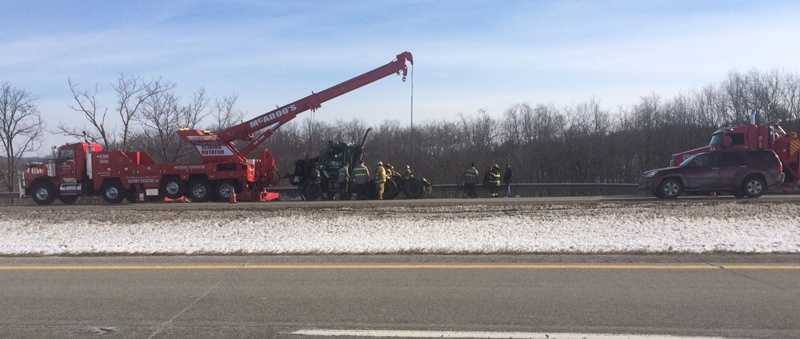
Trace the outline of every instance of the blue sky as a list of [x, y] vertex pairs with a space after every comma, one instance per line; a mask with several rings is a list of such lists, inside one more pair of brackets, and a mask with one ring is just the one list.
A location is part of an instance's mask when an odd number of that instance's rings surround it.
[[[121, 73], [174, 81], [184, 96], [201, 87], [214, 97], [238, 92], [240, 107], [250, 117], [388, 62], [398, 53], [407, 49], [415, 55], [415, 114], [418, 120], [450, 119], [482, 109], [498, 115], [515, 103], [570, 105], [595, 97], [606, 109], [632, 104], [640, 97], [654, 92], [667, 96], [722, 80], [730, 70], [775, 69], [791, 72], [799, 71], [800, 2], [786, 1], [348, 1], [65, 1], [3, 1], [0, 22], [0, 81], [9, 81], [34, 93], [51, 129], [61, 121], [79, 121], [70, 106], [67, 78], [87, 87], [98, 84], [106, 106], [114, 106], [107, 86]], [[396, 78], [389, 78], [328, 103], [314, 117], [326, 120], [361, 118], [373, 123], [388, 119], [408, 122], [409, 85]], [[62, 142], [61, 137], [49, 136], [49, 142]]]

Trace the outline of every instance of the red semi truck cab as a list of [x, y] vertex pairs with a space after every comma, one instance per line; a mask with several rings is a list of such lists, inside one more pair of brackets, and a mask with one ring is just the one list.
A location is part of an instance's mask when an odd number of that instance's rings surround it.
[[83, 187], [86, 183], [86, 178], [90, 175], [93, 164], [89, 154], [104, 152], [101, 144], [84, 142], [62, 145], [56, 151], [56, 157], [43, 162], [35, 162], [28, 164], [21, 177], [22, 187], [26, 195], [31, 195], [37, 203], [42, 202], [48, 203], [58, 198], [65, 203], [74, 203], [83, 191]]

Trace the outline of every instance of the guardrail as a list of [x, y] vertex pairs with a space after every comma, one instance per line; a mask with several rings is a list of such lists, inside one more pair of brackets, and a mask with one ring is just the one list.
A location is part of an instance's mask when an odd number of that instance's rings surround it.
[[[631, 183], [512, 183], [511, 186], [512, 195], [525, 197], [540, 196], [568, 196], [591, 195], [608, 195], [637, 194], [637, 184]], [[439, 198], [455, 198], [462, 197], [463, 188], [463, 184], [434, 184], [432, 195]], [[475, 186], [479, 196], [489, 196], [489, 188], [480, 184]], [[506, 194], [504, 185], [499, 188], [499, 194], [504, 195]]]
[[20, 197], [20, 193], [16, 192], [0, 192], [0, 198], [18, 198]]
[[20, 193], [16, 192], [0, 192], [0, 204], [15, 204], [23, 200], [20, 196]]
[[[634, 194], [637, 192], [637, 185], [632, 183], [514, 183], [511, 185], [512, 195], [525, 197], [540, 196], [566, 196]], [[432, 197], [439, 198], [462, 198], [463, 184], [433, 184]], [[0, 192], [0, 204], [6, 205], [15, 204], [21, 204], [33, 203], [29, 197], [21, 198], [18, 192]], [[296, 187], [292, 186], [278, 186], [270, 189], [274, 191], [283, 193], [296, 192]], [[475, 186], [479, 196], [489, 196], [489, 188], [479, 184]], [[503, 196], [505, 193], [505, 186], [502, 186], [499, 191]], [[88, 200], [95, 201], [98, 199], [89, 199]], [[398, 198], [403, 198], [402, 193]], [[87, 199], [81, 199], [83, 202]]]
[[[631, 183], [511, 183], [512, 195], [525, 197], [538, 196], [569, 196], [592, 195], [628, 195], [637, 193], [637, 184]], [[432, 187], [432, 193], [431, 197], [438, 198], [459, 198], [463, 196], [463, 184], [434, 184]], [[296, 192], [297, 188], [293, 186], [280, 186], [274, 187], [270, 190], [283, 193]], [[478, 183], [476, 190], [479, 196], [490, 196], [489, 188]], [[500, 195], [505, 195], [505, 187], [504, 184], [499, 190]], [[402, 193], [399, 198], [403, 197]]]

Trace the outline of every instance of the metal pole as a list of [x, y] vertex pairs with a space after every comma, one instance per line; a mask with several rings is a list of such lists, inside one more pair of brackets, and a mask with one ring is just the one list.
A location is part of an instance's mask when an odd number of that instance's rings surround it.
[[415, 144], [416, 146], [414, 135], [414, 118], [413, 114], [414, 102], [414, 67], [412, 64], [411, 68], [410, 85], [411, 89], [410, 102], [410, 116], [411, 148], [411, 162], [415, 164], [416, 149]]

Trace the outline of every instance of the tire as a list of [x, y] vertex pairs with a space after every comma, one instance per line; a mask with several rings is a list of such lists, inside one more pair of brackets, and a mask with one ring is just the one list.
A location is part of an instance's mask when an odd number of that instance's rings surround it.
[[198, 179], [190, 181], [189, 186], [188, 196], [192, 202], [203, 202], [208, 201], [211, 194], [211, 188], [209, 184], [206, 180], [202, 179]]
[[178, 177], [169, 177], [165, 178], [161, 186], [161, 192], [163, 192], [163, 196], [173, 200], [179, 198], [185, 194], [185, 188], [183, 184]]
[[31, 190], [31, 194], [33, 199], [36, 204], [41, 205], [48, 205], [52, 203], [55, 199], [57, 197], [57, 193], [55, 187], [51, 182], [47, 181], [42, 181], [34, 184]]
[[103, 187], [101, 192], [103, 200], [110, 204], [117, 204], [121, 203], [128, 193], [123, 189], [121, 184], [117, 182], [107, 182]]
[[217, 200], [225, 202], [230, 200], [232, 193], [236, 193], [236, 187], [233, 183], [225, 181], [227, 182], [221, 182], [216, 185], [216, 196]]
[[60, 196], [58, 197], [61, 202], [66, 205], [71, 205], [75, 204], [78, 200], [79, 199], [79, 195], [70, 195], [66, 196]]
[[761, 196], [767, 189], [765, 181], [759, 176], [750, 176], [745, 179], [742, 184], [741, 190], [744, 195], [750, 198], [756, 198]]
[[659, 185], [656, 191], [656, 196], [663, 199], [674, 199], [678, 197], [682, 193], [683, 187], [681, 181], [677, 179], [672, 178], [663, 180]]

